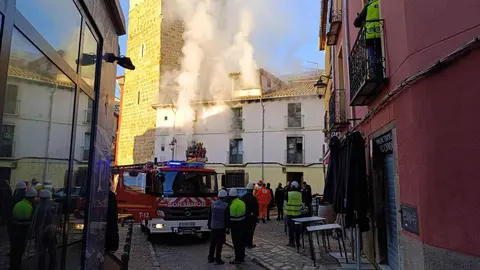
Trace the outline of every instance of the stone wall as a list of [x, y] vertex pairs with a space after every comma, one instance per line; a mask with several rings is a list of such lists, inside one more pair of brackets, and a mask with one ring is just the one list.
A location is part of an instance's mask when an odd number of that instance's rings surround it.
[[118, 165], [140, 163], [153, 160], [155, 141], [156, 112], [151, 105], [157, 102], [160, 87], [161, 73], [179, 67], [179, 59], [182, 54], [181, 49], [183, 45], [183, 31], [182, 24], [178, 22], [170, 23], [162, 21], [162, 9], [167, 7], [159, 0], [145, 0], [141, 1], [132, 1], [134, 5], [130, 7], [127, 49], [127, 56], [131, 58], [136, 67], [135, 71], [126, 71], [123, 98], [119, 136]]

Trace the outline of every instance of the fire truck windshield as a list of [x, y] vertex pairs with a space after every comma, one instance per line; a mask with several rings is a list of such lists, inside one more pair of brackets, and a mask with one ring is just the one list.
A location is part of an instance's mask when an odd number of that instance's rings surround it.
[[201, 172], [190, 171], [186, 172], [178, 171], [164, 171], [164, 178], [163, 189], [164, 195], [171, 196], [216, 196], [218, 188], [217, 181], [215, 173]]

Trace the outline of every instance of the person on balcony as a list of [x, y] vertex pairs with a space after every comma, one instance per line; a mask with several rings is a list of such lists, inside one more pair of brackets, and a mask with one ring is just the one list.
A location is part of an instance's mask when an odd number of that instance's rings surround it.
[[358, 28], [364, 27], [365, 39], [365, 44], [368, 54], [369, 72], [370, 70], [369, 79], [377, 80], [382, 79], [384, 75], [383, 68], [382, 43], [381, 44], [382, 25], [380, 21], [379, 8], [379, 0], [370, 0], [365, 6], [360, 14], [359, 13], [354, 21], [354, 26]]

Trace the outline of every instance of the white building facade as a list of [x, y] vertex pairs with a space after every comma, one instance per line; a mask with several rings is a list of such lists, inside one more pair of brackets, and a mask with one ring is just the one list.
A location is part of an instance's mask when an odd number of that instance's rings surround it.
[[[156, 126], [155, 155], [160, 162], [173, 159], [184, 160], [188, 145], [193, 141], [202, 142], [207, 150], [208, 166], [215, 168], [219, 172], [225, 172], [230, 186], [244, 185], [249, 181], [258, 181], [262, 178], [274, 188], [280, 183], [284, 184], [288, 180], [305, 181], [312, 186], [313, 192], [323, 194], [324, 178], [323, 154], [324, 136], [324, 102], [319, 90], [314, 87], [316, 79], [304, 78], [297, 81], [277, 84], [276, 89], [234, 90], [233, 99], [225, 102], [199, 102], [193, 106], [197, 115], [190, 128], [175, 126], [175, 108], [167, 105], [153, 106], [157, 109]], [[269, 74], [261, 78], [273, 77]], [[185, 131], [190, 129], [190, 135]], [[269, 87], [273, 83], [266, 83]]]

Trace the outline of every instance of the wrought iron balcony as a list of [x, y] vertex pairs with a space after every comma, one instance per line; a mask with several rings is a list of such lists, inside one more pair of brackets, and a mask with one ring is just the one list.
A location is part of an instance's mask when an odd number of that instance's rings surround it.
[[235, 132], [239, 132], [243, 131], [243, 118], [238, 117], [234, 117], [232, 118], [231, 131]]
[[304, 128], [304, 115], [287, 115], [289, 116], [285, 116], [285, 128], [289, 129]]
[[4, 110], [4, 114], [9, 115], [18, 116], [20, 111], [20, 100], [16, 100], [14, 101], [6, 101], [5, 103]]
[[15, 154], [15, 142], [12, 140], [2, 140], [4, 141], [0, 141], [0, 158], [13, 158]]
[[298, 151], [300, 150], [286, 150], [285, 152], [286, 160], [286, 164], [304, 164], [305, 162], [305, 158], [304, 160], [305, 155], [305, 151], [304, 150]]
[[327, 45], [329, 46], [336, 45], [338, 40], [341, 28], [342, 20], [342, 10], [331, 10], [329, 16], [329, 27], [328, 31], [326, 35], [327, 41]]
[[227, 152], [228, 158], [228, 163], [231, 164], [241, 164], [245, 163], [243, 161], [244, 152], [242, 151], [229, 151]]
[[358, 33], [356, 41], [350, 54], [349, 61], [350, 68], [349, 72], [350, 80], [350, 106], [363, 106], [368, 104], [372, 98], [374, 98], [380, 88], [386, 80], [385, 75], [385, 58], [383, 52], [383, 42], [384, 20], [375, 20], [365, 22]]
[[338, 131], [343, 126], [348, 124], [346, 117], [345, 94], [345, 89], [335, 89], [332, 93], [329, 102], [329, 110], [328, 108], [329, 116], [329, 131]]

